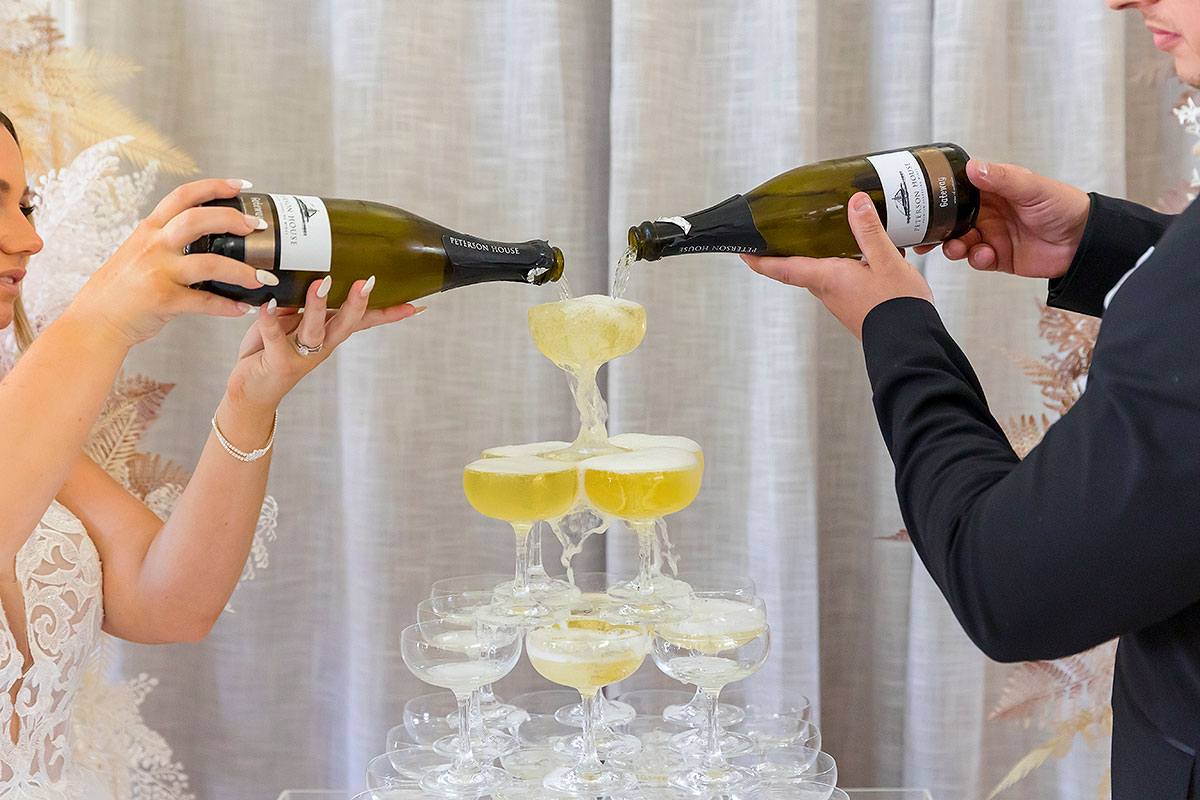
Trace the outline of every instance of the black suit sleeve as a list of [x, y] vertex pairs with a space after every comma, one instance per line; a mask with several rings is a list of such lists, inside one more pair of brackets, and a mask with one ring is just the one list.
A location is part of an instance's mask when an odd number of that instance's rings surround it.
[[974, 371], [928, 301], [903, 297], [878, 305], [863, 322], [863, 344], [878, 420], [896, 468], [896, 486], [904, 519], [920, 557], [970, 637], [988, 656], [1004, 661], [1047, 659], [1074, 653], [1172, 616], [1200, 599], [1200, 312], [1200, 266], [1192, 255], [1200, 236], [1200, 224], [1194, 215], [1186, 226], [1175, 224], [1148, 261], [1127, 280], [1111, 303], [1099, 336], [1085, 393], [1024, 460], [1019, 460], [990, 412]]
[[1047, 305], [1098, 317], [1103, 315], [1103, 299], [1120, 278], [1133, 267], [1140, 256], [1158, 241], [1174, 218], [1128, 201], [1089, 193], [1091, 203], [1087, 225], [1072, 263], [1063, 277], [1049, 280]]

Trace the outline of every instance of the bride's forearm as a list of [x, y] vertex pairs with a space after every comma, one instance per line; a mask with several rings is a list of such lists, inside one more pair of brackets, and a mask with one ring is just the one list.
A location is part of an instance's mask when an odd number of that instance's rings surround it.
[[[211, 625], [219, 616], [237, 584], [249, 554], [266, 487], [271, 452], [253, 462], [240, 462], [224, 449], [212, 431], [190, 481], [170, 517], [151, 544], [143, 566], [143, 580], [169, 588], [162, 594], [179, 600], [181, 613], [186, 613], [201, 629]], [[223, 435], [235, 448], [248, 452], [265, 446], [272, 432], [275, 408], [234, 401], [226, 394], [218, 407], [215, 420]]]
[[104, 326], [68, 309], [36, 339], [30, 348], [0, 384], [0, 486], [4, 487], [4, 502], [0, 504], [0, 553], [13, 554], [18, 550], [58, 492], [95, 423], [128, 351], [128, 344]]

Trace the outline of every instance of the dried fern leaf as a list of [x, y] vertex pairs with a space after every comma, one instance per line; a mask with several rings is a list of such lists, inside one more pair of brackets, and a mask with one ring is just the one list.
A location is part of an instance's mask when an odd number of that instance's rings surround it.
[[144, 500], [153, 492], [168, 485], [186, 486], [191, 476], [185, 468], [156, 454], [146, 453], [137, 453], [127, 464], [127, 488], [139, 499]]
[[121, 468], [135, 455], [137, 446], [145, 427], [139, 422], [136, 410], [132, 405], [112, 401], [101, 416], [84, 448], [86, 454], [101, 467], [123, 483], [124, 474]]
[[876, 537], [876, 540], [882, 541], [911, 542], [911, 539], [906, 529], [900, 529], [895, 533], [888, 536], [882, 536]]
[[158, 418], [162, 406], [169, 392], [174, 388], [174, 384], [157, 382], [139, 374], [132, 377], [119, 376], [115, 386], [115, 394], [124, 402], [131, 404], [136, 410], [140, 421], [147, 426]]

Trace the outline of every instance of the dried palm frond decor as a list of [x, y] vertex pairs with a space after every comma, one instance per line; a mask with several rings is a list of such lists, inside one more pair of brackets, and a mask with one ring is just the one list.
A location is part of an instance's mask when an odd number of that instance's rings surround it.
[[194, 161], [105, 91], [129, 80], [141, 67], [123, 59], [63, 45], [63, 36], [55, 19], [35, 4], [21, 0], [0, 0], [0, 107], [20, 125], [28, 172], [38, 175], [66, 165], [81, 148], [117, 137], [128, 137], [119, 148], [138, 167], [154, 162], [168, 174], [184, 176], [197, 172]]

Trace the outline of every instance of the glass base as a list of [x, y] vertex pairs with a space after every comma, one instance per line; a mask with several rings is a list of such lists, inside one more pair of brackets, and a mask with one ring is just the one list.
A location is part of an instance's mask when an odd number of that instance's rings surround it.
[[[637, 716], [633, 707], [623, 702], [603, 698], [600, 702], [599, 724], [608, 727], [620, 726], [629, 723]], [[555, 714], [555, 719], [562, 724], [582, 728], [583, 724], [582, 705], [577, 703], [559, 708]]]
[[[667, 706], [663, 712], [663, 719], [669, 722], [695, 727], [700, 725], [707, 719], [707, 713], [704, 707], [705, 700], [702, 694], [698, 694], [688, 704]], [[732, 727], [742, 722], [746, 715], [744, 709], [732, 704], [720, 703], [718, 707], [718, 721], [722, 728]]]
[[502, 600], [498, 600], [488, 605], [480, 607], [476, 612], [477, 619], [485, 624], [500, 628], [523, 628], [541, 627], [565, 620], [569, 614], [569, 604], [558, 608], [532, 596], [524, 598], [510, 596]]
[[609, 596], [620, 603], [614, 610], [616, 615], [626, 622], [651, 625], [677, 622], [687, 618], [690, 611], [690, 595], [685, 598], [674, 598], [661, 596], [654, 592], [648, 593], [642, 591], [632, 581], [613, 586], [608, 592]]
[[489, 703], [480, 702], [480, 711], [486, 726], [506, 730], [516, 727], [529, 718], [528, 712], [514, 705], [496, 701]]
[[667, 749], [657, 748], [649, 748], [630, 758], [612, 760], [612, 767], [632, 772], [636, 776], [640, 787], [667, 787], [670, 775], [684, 771], [694, 763], [678, 753]]
[[483, 765], [469, 771], [457, 772], [452, 764], [442, 768], [438, 768], [426, 774], [420, 781], [420, 788], [430, 794], [445, 797], [477, 797], [490, 794], [510, 783], [511, 779], [503, 770], [493, 766]]
[[[473, 736], [471, 749], [476, 758], [482, 761], [491, 761], [515, 752], [519, 749], [519, 745], [513, 737], [494, 731], [488, 731], [481, 740]], [[458, 753], [459, 738], [456, 734], [438, 739], [433, 745], [434, 752], [452, 758]]]
[[[445, 756], [430, 749], [424, 747], [390, 752], [373, 760], [368, 767], [368, 788], [378, 788], [390, 786], [414, 785], [433, 769], [449, 767], [450, 762]], [[386, 766], [375, 763], [381, 759], [386, 759]]]
[[[596, 735], [596, 749], [601, 760], [628, 758], [638, 754], [642, 749], [642, 744], [636, 737], [625, 734], [621, 734], [597, 728]], [[557, 751], [567, 754], [578, 760], [583, 756], [584, 750], [582, 734], [561, 738], [554, 746]]]
[[543, 785], [548, 789], [570, 795], [581, 795], [589, 797], [602, 797], [627, 791], [637, 786], [637, 779], [633, 773], [602, 766], [597, 772], [581, 772], [578, 767], [572, 769], [560, 768], [553, 771], [544, 779]]
[[[670, 748], [687, 756], [697, 757], [706, 752], [707, 748], [707, 735], [699, 730], [690, 730], [671, 737], [669, 744]], [[721, 754], [727, 758], [754, 752], [756, 748], [753, 740], [743, 735], [723, 731], [719, 741]]]
[[582, 435], [568, 447], [543, 453], [540, 457], [557, 461], [578, 462], [596, 456], [630, 452], [630, 450], [606, 442], [588, 442]]
[[576, 762], [567, 755], [556, 751], [551, 746], [522, 749], [501, 759], [501, 765], [509, 774], [522, 781], [536, 781], [539, 786], [544, 778], [555, 769], [572, 767]]
[[668, 779], [669, 785], [698, 795], [724, 795], [745, 792], [761, 784], [761, 779], [753, 770], [727, 764], [715, 769], [706, 769], [702, 767], [695, 767], [671, 775]]

